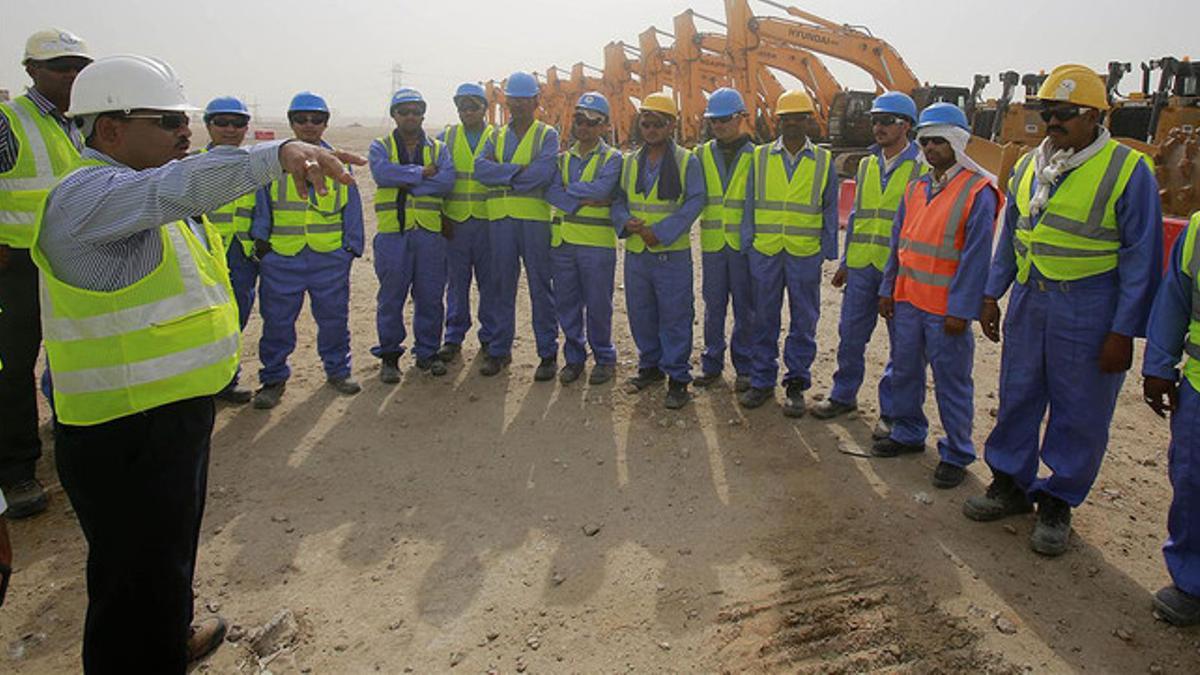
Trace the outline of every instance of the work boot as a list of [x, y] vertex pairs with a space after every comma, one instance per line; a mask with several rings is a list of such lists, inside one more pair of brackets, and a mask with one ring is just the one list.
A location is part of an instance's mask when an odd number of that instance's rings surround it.
[[817, 403], [812, 409], [812, 413], [815, 418], [824, 420], [831, 419], [850, 412], [857, 410], [857, 405], [844, 403], [828, 398]]
[[806, 404], [802, 382], [797, 381], [793, 381], [786, 384], [786, 396], [782, 407], [784, 416], [791, 418], [800, 418], [804, 416], [806, 412]]
[[672, 410], [678, 410], [685, 406], [690, 399], [687, 383], [678, 381], [671, 379], [668, 384], [668, 389], [664, 403], [665, 408]]
[[386, 384], [395, 384], [401, 382], [401, 373], [398, 365], [399, 355], [387, 355], [382, 358], [380, 373], [380, 381]]
[[1200, 596], [1191, 595], [1172, 585], [1163, 588], [1156, 592], [1153, 599], [1154, 609], [1168, 622], [1176, 626], [1190, 626], [1200, 624]]
[[555, 357], [543, 357], [540, 362], [534, 373], [534, 381], [550, 381], [554, 379], [558, 369]]
[[437, 353], [437, 358], [446, 363], [453, 362], [457, 357], [461, 351], [461, 344], [447, 342], [441, 347]]
[[328, 378], [327, 383], [335, 389], [338, 393], [349, 396], [357, 394], [362, 390], [360, 385], [351, 375], [343, 378]]
[[445, 364], [437, 355], [426, 358], [418, 358], [416, 361], [417, 368], [423, 371], [427, 371], [434, 376], [443, 376], [448, 372]]
[[874, 442], [872, 446], [871, 453], [873, 456], [881, 458], [893, 458], [905, 454], [916, 454], [923, 453], [926, 448], [924, 443], [918, 444], [903, 444], [889, 437]]
[[877, 422], [872, 432], [872, 438], [875, 440], [881, 440], [889, 437], [892, 429], [892, 421], [887, 418], [881, 417]]
[[1064, 501], [1045, 493], [1039, 493], [1037, 497], [1037, 520], [1030, 541], [1031, 549], [1040, 554], [1053, 557], [1063, 554], [1068, 548], [1071, 529], [1071, 507]]
[[629, 380], [628, 383], [635, 391], [641, 391], [652, 385], [662, 381], [666, 378], [665, 373], [661, 370], [657, 368], [640, 368], [637, 375]]
[[610, 364], [597, 364], [592, 370], [588, 380], [588, 385], [601, 385], [610, 381], [614, 375], [614, 366]]
[[1031, 512], [1033, 508], [1029, 500], [1010, 475], [994, 471], [993, 480], [984, 494], [971, 497], [964, 502], [962, 509], [963, 515], [969, 519], [981, 522], [989, 522], [1009, 516]]
[[941, 461], [935, 469], [932, 481], [933, 486], [940, 489], [948, 489], [953, 488], [961, 484], [964, 480], [966, 476], [965, 468]]
[[234, 405], [243, 405], [250, 402], [253, 397], [253, 393], [248, 389], [238, 386], [232, 382], [214, 396], [216, 399], [222, 402]]
[[215, 651], [224, 641], [227, 631], [227, 625], [224, 619], [218, 616], [212, 616], [202, 620], [197, 624], [190, 627], [189, 637], [187, 641], [187, 658], [189, 664], [201, 660]]
[[751, 386], [751, 376], [743, 374], [737, 374], [735, 381], [735, 392], [739, 394], [749, 390]]
[[581, 375], [584, 369], [584, 364], [580, 363], [567, 363], [561, 370], [558, 375], [560, 383], [565, 385], [575, 382]]
[[766, 402], [774, 398], [774, 387], [768, 387], [763, 388], [755, 387], [751, 387], [740, 395], [738, 399], [740, 405], [745, 408], [750, 409], [754, 409], [760, 407]]
[[485, 355], [479, 371], [481, 375], [489, 377], [497, 375], [504, 367], [511, 363], [511, 355], [506, 355], [498, 357], [488, 354]]
[[286, 387], [286, 382], [277, 382], [279, 383], [263, 384], [253, 398], [253, 407], [257, 409], [272, 409], [278, 405]]
[[693, 384], [698, 387], [705, 388], [714, 385], [719, 384], [721, 380], [722, 374], [719, 372], [707, 373], [703, 373], [699, 376], [693, 378]]
[[3, 515], [11, 519], [20, 519], [30, 517], [46, 510], [48, 506], [48, 495], [39, 481], [35, 477], [3, 486], [2, 491], [8, 507]]

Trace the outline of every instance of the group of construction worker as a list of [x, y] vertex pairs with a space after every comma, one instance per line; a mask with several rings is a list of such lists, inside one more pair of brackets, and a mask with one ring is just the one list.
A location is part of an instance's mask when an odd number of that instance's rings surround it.
[[[235, 97], [215, 98], [202, 113], [211, 143], [189, 154], [191, 105], [173, 68], [158, 59], [127, 54], [94, 60], [82, 39], [54, 28], [29, 37], [23, 63], [34, 85], [0, 109], [0, 465], [0, 511], [23, 518], [45, 510], [48, 497], [33, 473], [40, 454], [34, 368], [42, 344], [47, 354], [58, 475], [88, 542], [88, 606], [83, 645], [84, 670], [179, 672], [220, 645], [226, 625], [216, 616], [192, 626], [192, 587], [216, 398], [270, 408], [281, 400], [305, 293], [318, 328], [318, 348], [330, 386], [346, 395], [361, 390], [351, 375], [348, 316], [350, 266], [364, 252], [364, 217], [350, 165], [368, 165], [375, 182], [378, 359], [383, 382], [398, 383], [407, 334], [403, 304], [413, 296], [413, 350], [418, 369], [439, 376], [460, 352], [471, 322], [470, 289], [475, 280], [482, 375], [497, 375], [512, 359], [520, 266], [524, 266], [539, 362], [534, 379], [569, 384], [582, 376], [590, 349], [592, 386], [615, 376], [612, 318], [617, 246], [624, 239], [624, 291], [639, 365], [630, 390], [666, 385], [665, 407], [685, 407], [690, 383], [712, 387], [721, 381], [728, 349], [740, 405], [754, 409], [775, 398], [784, 292], [790, 321], [783, 351], [784, 415], [802, 417], [814, 359], [824, 260], [839, 260], [832, 283], [843, 290], [834, 388], [811, 411], [826, 420], [853, 412], [865, 377], [865, 350], [882, 316], [891, 357], [878, 382], [880, 413], [871, 454], [881, 458], [924, 452], [929, 427], [923, 411], [928, 365], [943, 429], [933, 485], [955, 488], [972, 460], [974, 321], [990, 341], [1001, 341], [1001, 299], [1007, 294], [997, 420], [982, 453], [994, 478], [985, 493], [965, 500], [964, 516], [982, 522], [1037, 511], [1031, 547], [1052, 557], [1069, 549], [1071, 510], [1084, 501], [1099, 471], [1118, 392], [1133, 361], [1133, 337], [1146, 336], [1144, 401], [1171, 418], [1170, 476], [1174, 492], [1164, 553], [1173, 583], [1154, 596], [1160, 616], [1179, 625], [1200, 623], [1200, 217], [1176, 243], [1162, 284], [1162, 219], [1154, 176], [1145, 156], [1112, 140], [1101, 122], [1108, 105], [1103, 82], [1083, 65], [1055, 68], [1038, 93], [1047, 139], [1020, 159], [1004, 187], [969, 157], [967, 117], [949, 102], [919, 109], [905, 93], [882, 93], [870, 111], [876, 144], [860, 162], [844, 248], [838, 252], [838, 182], [831, 153], [813, 142], [815, 105], [804, 91], [785, 92], [773, 107], [779, 138], [756, 146], [745, 133], [748, 109], [735, 89], [713, 91], [705, 113], [713, 139], [690, 151], [673, 141], [678, 112], [671, 95], [651, 94], [639, 103], [640, 148], [624, 155], [608, 144], [610, 103], [596, 91], [579, 97], [565, 151], [556, 130], [537, 120], [539, 84], [525, 72], [507, 78], [508, 124], [485, 123], [486, 97], [478, 84], [463, 84], [454, 97], [461, 121], [432, 139], [422, 128], [427, 103], [415, 89], [400, 89], [389, 102], [395, 130], [373, 142], [367, 158], [334, 149], [323, 140], [331, 110], [321, 96], [301, 91], [286, 111], [294, 138], [243, 146], [251, 114]], [[262, 320], [260, 388], [255, 395], [238, 384], [241, 336], [257, 294]], [[691, 373], [693, 294], [692, 229], [699, 223], [705, 343], [698, 376]], [[11, 573], [11, 546], [0, 518], [0, 575]], [[142, 627], [136, 649], [124, 637], [129, 624]], [[559, 330], [566, 364], [557, 365]]]

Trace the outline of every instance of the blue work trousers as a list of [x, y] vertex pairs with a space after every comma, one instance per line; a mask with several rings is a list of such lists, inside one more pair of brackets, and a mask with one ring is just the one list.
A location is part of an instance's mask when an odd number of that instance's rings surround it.
[[639, 369], [660, 368], [674, 381], [685, 383], [691, 382], [689, 362], [692, 344], [694, 312], [693, 270], [690, 250], [657, 253], [626, 253], [624, 271], [627, 312], [631, 333], [639, 353]]
[[[245, 330], [255, 299], [259, 275], [259, 263], [246, 256], [239, 242], [235, 241], [227, 252], [227, 261], [232, 289], [238, 310], [240, 329]], [[239, 383], [241, 369], [240, 363], [231, 382], [231, 386], [235, 386]]]
[[[1061, 284], [1047, 281], [1013, 285], [1005, 321], [1000, 377], [999, 408], [996, 424], [985, 444], [985, 460], [992, 469], [1011, 475], [1030, 497], [1042, 491], [1076, 506], [1082, 503], [1094, 482], [1106, 450], [1111, 420], [1125, 373], [1101, 373], [1098, 362], [1101, 349], [1112, 324], [1118, 297], [1118, 283], [1114, 275]], [[1051, 476], [1038, 479], [1039, 459], [1049, 467]], [[1041, 426], [1049, 406], [1049, 417], [1043, 437]]]
[[811, 386], [810, 368], [816, 353], [815, 335], [820, 309], [821, 259], [820, 254], [806, 257], [798, 257], [782, 252], [770, 257], [752, 249], [749, 253], [749, 265], [754, 292], [755, 334], [754, 365], [751, 385], [756, 388], [772, 388], [777, 384], [778, 372], [779, 339], [783, 296], [786, 288], [789, 303], [790, 323], [784, 347], [784, 362], [787, 369], [783, 383], [799, 382], [804, 391]]
[[413, 320], [414, 354], [419, 359], [428, 359], [435, 356], [440, 346], [444, 319], [443, 299], [446, 286], [446, 241], [441, 233], [418, 227], [402, 233], [378, 233], [374, 239], [374, 266], [378, 282], [376, 320], [379, 343], [370, 350], [378, 358], [403, 355], [407, 334], [404, 323], [404, 306], [411, 291], [414, 304]]
[[945, 436], [938, 441], [940, 460], [963, 468], [976, 459], [972, 436], [974, 408], [973, 379], [974, 334], [969, 324], [964, 332], [956, 336], [947, 335], [944, 330], [945, 317], [924, 311], [907, 302], [896, 302], [892, 330], [894, 345], [891, 389], [894, 396], [891, 439], [907, 445], [925, 444], [928, 428], [928, 422], [923, 409], [925, 398], [927, 365], [932, 367], [936, 400]]
[[[865, 376], [865, 351], [878, 321], [879, 286], [882, 280], [882, 272], [871, 266], [858, 269], [848, 269], [839, 322], [839, 343], [837, 355], [838, 368], [834, 374], [830, 400], [852, 406], [857, 404], [857, 396]], [[893, 371], [891, 342], [892, 330], [891, 324], [886, 322], [889, 344], [889, 357], [878, 386], [880, 417], [888, 421], [894, 417], [891, 387], [890, 383]]]
[[550, 255], [551, 223], [504, 218], [491, 223], [490, 235], [493, 288], [495, 331], [494, 339], [489, 342], [488, 353], [496, 358], [510, 355], [515, 334], [516, 302], [521, 264], [523, 259], [531, 305], [532, 324], [539, 358], [553, 358], [557, 357], [557, 323], [552, 285], [552, 275]]
[[552, 249], [554, 300], [559, 322], [564, 338], [564, 357], [567, 364], [581, 364], [586, 361], [585, 338], [584, 334], [586, 321], [586, 339], [596, 364], [616, 365], [616, 352], [612, 339], [612, 319], [616, 250], [611, 248], [564, 243]]
[[295, 347], [296, 339], [295, 323], [302, 308], [305, 294], [309, 297], [312, 314], [317, 326], [317, 346], [327, 377], [333, 379], [349, 377], [351, 370], [350, 334], [348, 324], [350, 273], [353, 254], [346, 250], [318, 253], [306, 247], [294, 256], [284, 256], [277, 253], [267, 253], [260, 266], [260, 310], [263, 320], [263, 329], [259, 349], [262, 366], [259, 375], [260, 383], [267, 385], [286, 381], [291, 376], [287, 360]]
[[1185, 377], [1179, 388], [1178, 408], [1171, 414], [1171, 439], [1168, 458], [1168, 472], [1173, 491], [1173, 497], [1168, 514], [1168, 538], [1163, 548], [1167, 568], [1176, 586], [1190, 595], [1200, 596], [1200, 395]]
[[726, 346], [726, 319], [728, 306], [732, 300], [734, 320], [731, 338], [728, 344], [732, 364], [737, 375], [750, 375], [753, 367], [754, 309], [748, 258], [746, 254], [726, 246], [719, 251], [702, 253], [702, 296], [704, 303], [704, 348], [701, 361], [703, 374], [719, 374], [723, 371]]
[[445, 343], [462, 344], [471, 325], [470, 289], [473, 276], [479, 293], [479, 303], [476, 316], [479, 322], [477, 336], [481, 343], [489, 343], [494, 339], [495, 327], [492, 315], [494, 304], [492, 297], [493, 284], [490, 277], [491, 255], [489, 221], [470, 218], [453, 225], [453, 234], [447, 245], [447, 274]]

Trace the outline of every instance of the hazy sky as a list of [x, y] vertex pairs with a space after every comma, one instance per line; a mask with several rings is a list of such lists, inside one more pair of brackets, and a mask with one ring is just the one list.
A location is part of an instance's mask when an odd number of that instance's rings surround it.
[[[4, 0], [0, 30], [0, 85], [18, 94], [29, 81], [19, 63], [27, 35], [49, 25], [70, 29], [88, 41], [94, 54], [139, 53], [164, 58], [182, 75], [190, 98], [200, 106], [215, 95], [234, 94], [254, 104], [263, 117], [281, 117], [292, 94], [308, 88], [327, 97], [337, 120], [383, 121], [390, 93], [393, 63], [404, 69], [403, 84], [419, 88], [430, 102], [427, 125], [436, 126], [455, 117], [450, 98], [458, 82], [502, 78], [517, 69], [544, 71], [553, 64], [569, 69], [576, 61], [602, 66], [602, 46], [615, 39], [636, 45], [638, 33], [652, 25], [670, 31], [673, 17], [688, 8], [717, 19], [724, 18], [723, 0], [399, 0], [394, 2], [290, 0], [278, 2], [149, 2], [133, 0]], [[1081, 62], [1102, 71], [1109, 60], [1131, 61], [1135, 70], [1122, 82], [1122, 92], [1140, 86], [1140, 62], [1167, 55], [1200, 57], [1200, 3], [1184, 0], [1101, 0], [980, 2], [975, 0], [868, 1], [808, 0], [792, 4], [840, 23], [864, 25], [898, 49], [918, 77], [928, 82], [969, 86], [974, 73], [1035, 72], [1065, 62]], [[862, 71], [826, 60], [834, 74], [849, 88], [869, 88], [870, 80]], [[783, 16], [779, 9], [751, 0], [756, 14]], [[698, 19], [699, 30], [721, 30]], [[999, 89], [994, 83], [986, 92], [994, 97]]]

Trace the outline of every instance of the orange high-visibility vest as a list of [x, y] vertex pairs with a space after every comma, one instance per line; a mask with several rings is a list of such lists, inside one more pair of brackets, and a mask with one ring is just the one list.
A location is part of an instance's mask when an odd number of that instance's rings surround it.
[[901, 229], [897, 249], [898, 268], [893, 298], [898, 302], [907, 302], [924, 311], [941, 316], [946, 315], [950, 284], [957, 270], [965, 238], [965, 226], [977, 195], [987, 189], [995, 190], [984, 176], [963, 168], [931, 202], [927, 200], [924, 180], [912, 181], [907, 187], [904, 204], [905, 216]]

